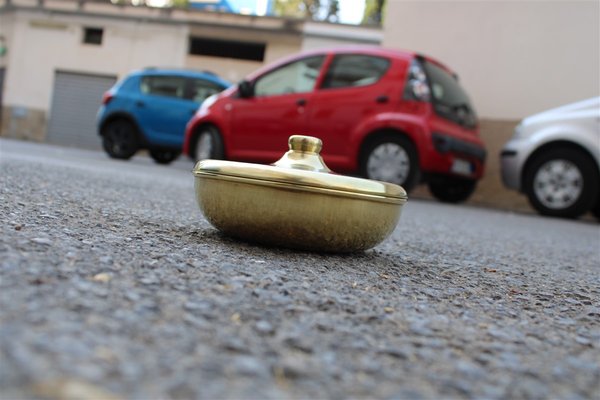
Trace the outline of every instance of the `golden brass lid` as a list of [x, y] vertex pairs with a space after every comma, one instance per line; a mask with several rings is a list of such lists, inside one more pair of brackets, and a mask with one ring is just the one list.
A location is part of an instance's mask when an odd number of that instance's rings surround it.
[[289, 151], [284, 154], [282, 158], [272, 165], [266, 165], [217, 160], [203, 160], [198, 162], [193, 170], [195, 176], [243, 182], [266, 186], [331, 194], [346, 197], [352, 197], [385, 202], [402, 204], [407, 200], [407, 194], [401, 186], [389, 183], [335, 174], [326, 166], [320, 154], [322, 147], [322, 141], [316, 137], [294, 135], [289, 138]]

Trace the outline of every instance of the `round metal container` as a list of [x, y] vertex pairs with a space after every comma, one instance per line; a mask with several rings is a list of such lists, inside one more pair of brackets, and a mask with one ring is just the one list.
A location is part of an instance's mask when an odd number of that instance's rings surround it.
[[388, 183], [339, 175], [331, 172], [325, 165], [319, 153], [322, 147], [322, 141], [314, 137], [294, 135], [289, 140], [290, 150], [278, 161], [272, 165], [264, 165], [216, 160], [203, 160], [198, 162], [193, 170], [197, 202], [206, 219], [215, 227], [230, 236], [257, 243], [306, 250], [332, 252], [350, 252], [366, 250], [378, 244], [390, 235], [399, 221], [402, 207], [408, 197], [402, 187]]

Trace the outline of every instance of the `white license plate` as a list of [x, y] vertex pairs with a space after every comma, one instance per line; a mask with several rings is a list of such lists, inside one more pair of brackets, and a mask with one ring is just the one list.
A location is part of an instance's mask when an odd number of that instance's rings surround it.
[[466, 175], [471, 175], [473, 172], [472, 164], [470, 162], [460, 159], [454, 159], [453, 162], [451, 169], [452, 172], [457, 174]]

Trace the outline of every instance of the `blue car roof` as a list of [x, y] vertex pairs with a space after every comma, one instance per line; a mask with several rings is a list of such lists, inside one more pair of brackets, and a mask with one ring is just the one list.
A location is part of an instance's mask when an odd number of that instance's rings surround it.
[[200, 78], [212, 80], [218, 82], [227, 87], [231, 86], [231, 82], [228, 81], [220, 77], [216, 74], [210, 71], [202, 71], [185, 69], [167, 68], [153, 68], [151, 67], [140, 70], [134, 71], [127, 76], [131, 76], [138, 75], [136, 76], [151, 75], [175, 75], [190, 78]]

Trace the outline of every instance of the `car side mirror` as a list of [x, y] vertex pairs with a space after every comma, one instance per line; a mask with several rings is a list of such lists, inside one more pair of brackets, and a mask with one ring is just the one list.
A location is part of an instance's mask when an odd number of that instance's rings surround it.
[[241, 98], [248, 98], [253, 97], [254, 93], [254, 89], [252, 84], [249, 81], [243, 80], [238, 84], [238, 90]]

